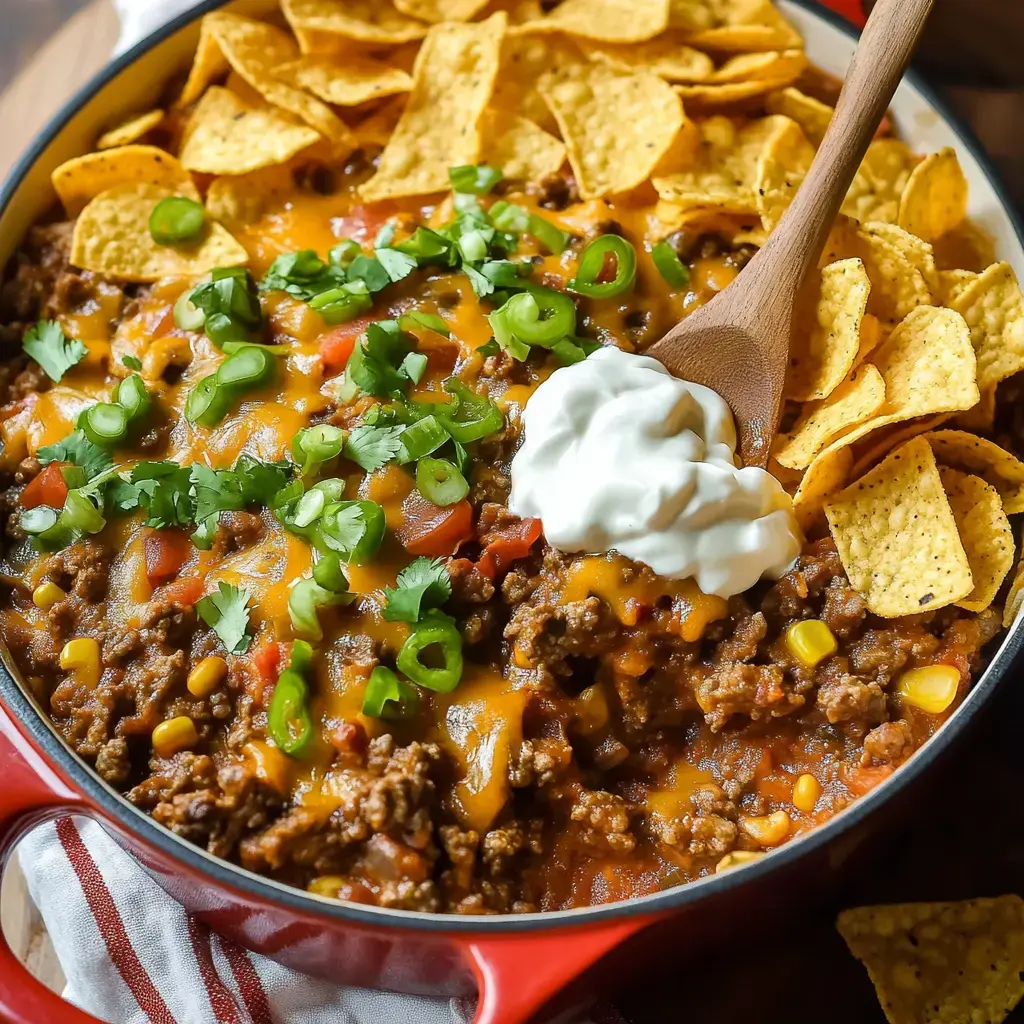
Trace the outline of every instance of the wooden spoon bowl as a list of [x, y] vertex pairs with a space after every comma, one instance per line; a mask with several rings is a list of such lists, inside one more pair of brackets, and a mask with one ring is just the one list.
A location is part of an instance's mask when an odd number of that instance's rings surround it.
[[870, 143], [880, 125], [920, 37], [935, 0], [880, 0], [873, 10], [854, 57], [833, 118], [813, 164], [777, 229], [735, 282], [706, 305], [695, 311], [647, 351], [678, 377], [712, 388], [728, 402], [736, 418], [742, 458], [746, 465], [766, 466], [780, 419], [799, 292], [810, 271], [816, 269], [829, 234]]

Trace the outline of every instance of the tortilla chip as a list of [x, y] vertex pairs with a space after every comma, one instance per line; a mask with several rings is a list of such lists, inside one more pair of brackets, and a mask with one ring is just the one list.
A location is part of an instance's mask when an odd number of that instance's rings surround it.
[[880, 322], [875, 316], [865, 313], [861, 323], [859, 345], [854, 364], [858, 365], [872, 353], [889, 336], [883, 330]]
[[904, 904], [855, 908], [839, 914], [837, 928], [853, 954], [865, 965], [889, 1024], [1000, 1024], [1024, 995], [1024, 901], [1014, 895], [957, 902]]
[[971, 593], [956, 603], [968, 611], [979, 612], [989, 608], [1013, 564], [1015, 551], [1012, 531], [997, 490], [981, 478], [946, 467], [940, 467], [940, 475], [967, 555], [975, 585]]
[[729, 59], [710, 76], [708, 84], [723, 84], [791, 78], [795, 80], [808, 67], [808, 59], [801, 48], [783, 51], [773, 51], [738, 55]]
[[793, 499], [794, 514], [801, 529], [806, 533], [823, 517], [825, 501], [844, 487], [850, 475], [853, 458], [849, 447], [825, 450], [815, 458], [807, 469]]
[[794, 79], [790, 77], [721, 84], [698, 84], [677, 86], [676, 90], [688, 108], [696, 112], [702, 112], [722, 110], [777, 90], [789, 84]]
[[970, 432], [990, 432], [994, 429], [997, 403], [996, 402], [997, 388], [991, 387], [981, 392], [981, 397], [979, 403], [971, 409], [959, 413], [953, 420], [953, 427]]
[[551, 13], [544, 17], [517, 27], [514, 32], [532, 33], [558, 31], [573, 36], [611, 43], [643, 42], [661, 34], [669, 25], [669, 0], [564, 0]]
[[469, 21], [487, 5], [488, 0], [393, 0], [395, 8], [400, 12], [409, 16], [433, 23], [442, 22], [462, 22]]
[[524, 116], [549, 132], [557, 131], [557, 123], [537, 86], [546, 73], [585, 63], [585, 57], [577, 44], [566, 36], [552, 33], [540, 35], [506, 35], [502, 45], [500, 68], [490, 108]]
[[937, 301], [943, 305], [951, 307], [967, 287], [981, 275], [968, 270], [937, 270], [937, 285], [935, 295]]
[[71, 263], [77, 267], [134, 282], [150, 282], [169, 276], [196, 277], [217, 267], [240, 265], [248, 262], [248, 253], [220, 224], [209, 220], [200, 242], [186, 246], [161, 246], [154, 241], [149, 231], [149, 219], [155, 205], [161, 200], [175, 194], [174, 190], [149, 183], [119, 184], [93, 199], [81, 213], [76, 223], [72, 242]]
[[859, 425], [833, 442], [832, 447], [845, 447], [882, 428], [920, 418], [961, 411], [973, 407], [980, 398], [975, 379], [976, 365], [971, 359], [971, 349], [966, 325], [955, 311], [927, 306], [916, 309], [895, 329], [890, 337], [873, 355], [872, 361], [882, 375], [886, 388], [886, 402], [880, 414]]
[[842, 382], [861, 356], [862, 346], [862, 327], [870, 290], [868, 275], [861, 260], [852, 259], [831, 264], [822, 270], [819, 296], [810, 322], [801, 328], [792, 349], [787, 380], [787, 397], [800, 402], [824, 399]]
[[891, 452], [916, 437], [942, 426], [950, 418], [948, 414], [918, 417], [908, 421], [893, 423], [880, 429], [874, 429], [864, 440], [849, 446], [854, 459], [850, 474], [850, 479], [858, 479], [877, 464]]
[[894, 224], [898, 222], [900, 202], [913, 169], [919, 161], [904, 143], [895, 138], [877, 139], [872, 142], [843, 204], [841, 212], [861, 222], [876, 221]]
[[996, 261], [995, 246], [994, 240], [986, 231], [969, 220], [965, 220], [959, 227], [948, 232], [934, 243], [936, 263], [940, 270], [950, 270], [961, 269], [981, 273]]
[[669, 23], [670, 29], [675, 29], [692, 34], [713, 27], [715, 20], [713, 14], [704, 0], [670, 0], [669, 7]]
[[1024, 298], [1012, 267], [1005, 262], [992, 265], [974, 281], [967, 285], [954, 300], [952, 307], [962, 314], [970, 327], [972, 340], [977, 355], [979, 386], [984, 390], [1024, 369]]
[[603, 44], [584, 41], [579, 44], [588, 59], [605, 63], [619, 70], [628, 71], [645, 70], [658, 75], [668, 81], [694, 83], [708, 79], [714, 71], [714, 63], [709, 56], [680, 42], [676, 35], [665, 34], [644, 43], [627, 45]]
[[[1010, 628], [1014, 623], [1024, 604], [1024, 556], [1018, 563], [1014, 577], [1005, 602], [1002, 625], [1006, 628]], [[1024, 549], [1024, 536], [1022, 536], [1022, 549]]]
[[294, 178], [292, 165], [273, 165], [245, 175], [220, 177], [212, 182], [206, 196], [207, 215], [234, 232], [240, 231], [258, 221], [272, 202], [294, 189]]
[[296, 88], [305, 90], [325, 101], [340, 106], [354, 106], [388, 96], [410, 92], [413, 80], [405, 71], [384, 63], [355, 55], [349, 55], [342, 58], [307, 56], [275, 68], [273, 74], [282, 81]]
[[831, 122], [834, 112], [834, 108], [802, 92], [798, 88], [789, 87], [769, 94], [765, 99], [765, 108], [769, 113], [786, 116], [797, 122], [813, 145], [819, 146]]
[[450, 167], [477, 163], [482, 147], [480, 122], [492, 92], [499, 67], [500, 49], [508, 17], [500, 11], [482, 23], [437, 25], [431, 28], [416, 58], [411, 95], [392, 136], [381, 155], [376, 174], [360, 189], [364, 198], [370, 201], [446, 191], [450, 187], [448, 173]]
[[183, 104], [198, 98], [222, 66], [210, 56], [213, 46], [218, 48], [225, 62], [269, 103], [295, 115], [311, 127], [340, 146], [355, 148], [355, 141], [347, 127], [327, 105], [305, 92], [285, 83], [274, 76], [274, 68], [294, 61], [298, 56], [296, 44], [286, 33], [268, 24], [225, 12], [214, 12], [203, 17], [200, 44], [191, 73], [181, 98]]
[[[721, 52], [748, 52], [799, 48], [803, 46], [802, 37], [769, 0], [715, 0], [708, 4], [713, 21], [710, 27], [693, 32], [688, 38], [689, 44], [699, 49]], [[673, 21], [682, 20], [682, 13], [673, 13]]]
[[214, 86], [208, 89], [196, 107], [188, 123], [181, 151], [181, 164], [190, 171], [221, 175], [244, 174], [271, 165], [284, 163], [319, 140], [322, 136], [308, 126], [289, 120], [270, 107], [253, 108], [244, 103], [226, 89]]
[[672, 143], [684, 122], [682, 105], [669, 84], [649, 72], [626, 73], [602, 64], [593, 63], [569, 68], [545, 76], [538, 87], [558, 123], [582, 197], [591, 199], [628, 190], [646, 181]]
[[566, 148], [560, 139], [546, 132], [533, 122], [517, 115], [491, 113], [486, 116], [484, 124], [484, 162], [502, 169], [505, 178], [516, 181], [536, 182], [559, 171], [566, 158]]
[[785, 131], [789, 123], [787, 119], [775, 116], [749, 123], [737, 132], [731, 120], [723, 117], [710, 118], [700, 124], [704, 143], [696, 161], [696, 169], [653, 179], [653, 184], [662, 200], [686, 209], [713, 209], [724, 213], [759, 217], [755, 183], [760, 158], [777, 134]]
[[792, 202], [814, 159], [815, 151], [797, 123], [786, 119], [784, 126], [772, 138], [760, 157], [755, 174], [754, 187], [757, 205], [765, 231], [769, 233], [776, 228]]
[[166, 116], [162, 109], [157, 108], [141, 114], [135, 115], [107, 131], [98, 138], [96, 145], [97, 150], [103, 150], [130, 145], [142, 138], [162, 124]]
[[931, 243], [961, 225], [967, 217], [968, 185], [954, 149], [947, 147], [939, 152], [928, 156], [913, 169], [901, 199], [898, 217], [899, 226], [910, 233]]
[[[398, 12], [388, 3], [377, 0], [281, 0], [282, 11], [299, 40], [311, 32], [374, 44], [400, 43], [421, 39], [427, 34], [428, 25]], [[303, 52], [315, 52], [303, 46]]]
[[930, 445], [922, 438], [915, 438], [888, 456], [878, 467], [825, 503], [825, 513], [843, 565], [852, 587], [863, 596], [870, 611], [883, 617], [892, 618], [938, 609], [966, 597], [974, 588], [970, 568]]
[[791, 429], [778, 437], [773, 454], [781, 465], [794, 469], [802, 469], [808, 466], [817, 454], [836, 438], [876, 414], [885, 403], [885, 385], [881, 375], [875, 366], [868, 363], [856, 370], [822, 402], [807, 403]]
[[941, 465], [955, 467], [979, 476], [999, 492], [1005, 510], [1009, 515], [1024, 512], [1024, 463], [992, 441], [958, 430], [943, 430], [930, 433], [925, 437], [933, 448], [937, 460]]

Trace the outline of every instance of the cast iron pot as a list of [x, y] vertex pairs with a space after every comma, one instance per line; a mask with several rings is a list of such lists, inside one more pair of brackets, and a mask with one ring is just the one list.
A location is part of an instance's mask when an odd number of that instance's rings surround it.
[[[807, 893], [836, 873], [879, 818], [878, 812], [941, 757], [990, 698], [1024, 644], [1024, 624], [1019, 620], [962, 706], [934, 739], [894, 776], [825, 825], [750, 866], [642, 898], [582, 910], [506, 917], [440, 916], [343, 904], [290, 888], [217, 859], [176, 836], [136, 809], [75, 757], [42, 714], [5, 650], [0, 668], [0, 851], [6, 858], [23, 832], [45, 820], [72, 813], [94, 818], [180, 903], [216, 932], [296, 969], [337, 982], [422, 994], [479, 998], [473, 1024], [522, 1024], [538, 1015], [552, 1022], [578, 1002], [649, 967], [749, 928], [756, 918], [781, 907], [790, 912], [794, 893]], [[187, 66], [198, 37], [198, 17], [223, 1], [209, 0], [127, 52], [70, 101], [21, 160], [0, 192], [0, 266], [10, 257], [28, 228], [55, 202], [48, 175], [62, 160], [88, 151], [101, 128], [155, 101], [170, 72]], [[995, 238], [998, 253], [1024, 277], [1024, 238], [979, 145], [913, 75], [899, 91], [893, 106], [901, 134], [919, 152], [955, 145], [971, 185], [971, 216]], [[93, 1017], [68, 1005], [29, 975], [0, 938], [0, 1015], [17, 1024], [96, 1022]], [[849, 23], [802, 0], [782, 0], [782, 6], [804, 35], [812, 62], [841, 76], [856, 44]], [[849, 18], [862, 18], [858, 0], [828, 0], [829, 5]], [[242, 11], [258, 14], [268, 5], [252, 0]]]

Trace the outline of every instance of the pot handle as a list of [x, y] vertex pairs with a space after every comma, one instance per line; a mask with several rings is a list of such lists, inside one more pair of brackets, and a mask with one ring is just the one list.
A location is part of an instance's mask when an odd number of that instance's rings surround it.
[[[35, 825], [69, 811], [85, 809], [85, 802], [56, 773], [19, 729], [6, 707], [0, 704], [0, 856], [5, 866], [18, 840], [24, 832]], [[98, 1019], [67, 1002], [34, 977], [15, 956], [6, 939], [0, 931], [0, 1020], [13, 1024], [38, 1024], [43, 1021], [59, 1021], [63, 1024], [103, 1024]]]
[[861, 0], [819, 0], [823, 5], [834, 12], [852, 23], [858, 28], [863, 28], [866, 23], [866, 18]]
[[653, 918], [628, 918], [611, 924], [568, 930], [562, 929], [537, 935], [514, 935], [499, 937], [473, 937], [466, 942], [466, 953], [477, 980], [479, 997], [473, 1024], [526, 1024], [541, 1007], [603, 956], [648, 925]]

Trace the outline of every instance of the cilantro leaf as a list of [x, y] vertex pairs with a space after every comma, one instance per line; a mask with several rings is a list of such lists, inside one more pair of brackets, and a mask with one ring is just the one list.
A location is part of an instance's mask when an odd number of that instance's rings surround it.
[[112, 469], [113, 462], [110, 452], [91, 442], [82, 431], [76, 430], [61, 441], [38, 450], [37, 457], [41, 465], [46, 466], [53, 462], [69, 462], [82, 469], [87, 479], [92, 479]]
[[408, 385], [410, 376], [401, 369], [403, 361], [413, 349], [412, 339], [399, 328], [397, 321], [378, 321], [368, 325], [365, 335], [357, 343], [346, 369], [346, 374], [352, 383], [368, 394], [380, 397], [400, 397]]
[[381, 291], [391, 283], [392, 278], [381, 262], [376, 258], [360, 254], [354, 258], [349, 267], [347, 276], [350, 283], [359, 280], [364, 282], [369, 292], [374, 293]]
[[313, 249], [279, 255], [274, 261], [259, 286], [262, 291], [282, 290], [302, 300], [308, 301], [323, 292], [345, 284], [346, 274], [339, 266], [324, 263]]
[[402, 448], [401, 435], [405, 427], [400, 424], [394, 426], [380, 427], [366, 425], [354, 429], [345, 442], [344, 455], [367, 472], [371, 472], [397, 457]]
[[417, 267], [417, 262], [414, 257], [391, 248], [378, 248], [376, 252], [376, 258], [384, 269], [392, 282], [398, 282], [409, 276]]
[[130, 355], [126, 355], [122, 357], [122, 364], [129, 369], [137, 372], [142, 370], [142, 364], [141, 360], [134, 356]]
[[196, 605], [196, 612], [200, 619], [212, 628], [230, 654], [242, 654], [246, 652], [252, 639], [248, 632], [250, 591], [233, 586], [221, 581], [217, 592], [202, 599]]
[[35, 361], [54, 382], [58, 382], [63, 378], [64, 374], [84, 358], [88, 350], [81, 340], [68, 338], [59, 324], [52, 320], [41, 320], [26, 333], [23, 339], [23, 350]]
[[191, 477], [189, 468], [180, 466], [172, 461], [153, 462], [144, 461], [137, 464], [132, 471], [130, 481], [137, 491], [138, 507], [148, 512], [144, 525], [157, 529], [191, 525], [193, 518], [191, 496]]
[[416, 623], [424, 612], [439, 607], [451, 596], [452, 590], [450, 575], [442, 560], [419, 557], [397, 576], [397, 588], [385, 588], [386, 604], [382, 612], [384, 620]]

